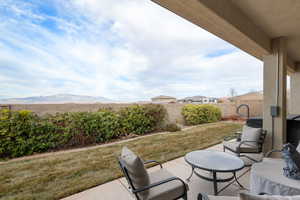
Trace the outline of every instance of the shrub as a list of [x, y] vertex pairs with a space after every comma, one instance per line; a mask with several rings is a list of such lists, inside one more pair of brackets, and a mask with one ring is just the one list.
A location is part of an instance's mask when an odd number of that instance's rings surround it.
[[123, 131], [124, 134], [132, 133], [141, 135], [142, 134], [148, 133], [157, 129], [163, 124], [166, 115], [166, 111], [162, 105], [154, 104], [148, 104], [144, 105], [134, 105], [121, 109], [119, 113], [120, 113], [122, 123]]
[[165, 108], [161, 105], [157, 104], [145, 104], [143, 106], [146, 112], [146, 116], [150, 119], [150, 123], [153, 128], [153, 130], [157, 130], [161, 128], [164, 125], [167, 114], [167, 112]]
[[167, 124], [164, 129], [166, 131], [172, 132], [181, 131], [181, 127], [174, 123], [169, 123], [171, 124]]
[[123, 134], [133, 133], [140, 134], [144, 134], [157, 129], [163, 123], [166, 113], [164, 106], [150, 104], [148, 105], [134, 105], [123, 109], [119, 112], [115, 112], [110, 109], [101, 109], [97, 112], [76, 112], [58, 113], [54, 115], [46, 115], [41, 117], [27, 110], [18, 111], [0, 110], [0, 158], [11, 157], [17, 157], [32, 154], [36, 152], [42, 152], [64, 148], [72, 146], [81, 146], [98, 143], [106, 142], [119, 137]]
[[5, 110], [0, 112], [0, 157], [16, 157], [20, 156], [33, 154], [35, 152], [42, 152], [55, 147], [60, 144], [65, 142], [65, 136], [59, 127], [58, 127], [44, 119], [39, 117], [33, 113], [29, 111], [21, 110], [23, 111], [9, 111]]
[[215, 122], [220, 120], [221, 118], [221, 110], [217, 107], [213, 105], [205, 104], [206, 105], [201, 105], [187, 104], [189, 105], [185, 105], [182, 110], [182, 114], [184, 118], [187, 125], [194, 125], [206, 123]]
[[81, 112], [71, 113], [70, 116], [71, 121], [69, 126], [70, 132], [72, 136], [80, 135], [84, 136], [88, 138], [91, 137], [95, 139], [95, 142], [105, 142], [111, 139], [115, 138], [119, 136], [121, 132], [120, 119], [119, 115], [111, 111], [107, 110], [101, 110], [103, 111], [95, 112]]

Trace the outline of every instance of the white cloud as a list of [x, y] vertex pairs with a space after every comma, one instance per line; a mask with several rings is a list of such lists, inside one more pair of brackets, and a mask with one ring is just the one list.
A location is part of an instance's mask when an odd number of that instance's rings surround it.
[[[262, 72], [261, 63], [254, 58], [236, 49], [231, 45], [148, 0], [109, 0], [39, 1], [25, 2], [19, 1], [5, 0], [0, 3], [0, 17], [4, 19], [0, 24], [0, 90], [1, 96], [19, 96], [42, 95], [60, 93], [70, 93], [103, 96], [114, 99], [127, 100], [143, 100], [155, 95], [163, 94], [181, 97], [193, 95], [200, 95], [223, 96], [229, 94], [229, 88], [234, 88], [241, 93], [251, 90], [260, 90], [262, 86]], [[217, 53], [223, 50], [230, 50], [223, 55], [207, 56], [212, 53]], [[50, 13], [38, 8], [50, 8], [56, 12]]]

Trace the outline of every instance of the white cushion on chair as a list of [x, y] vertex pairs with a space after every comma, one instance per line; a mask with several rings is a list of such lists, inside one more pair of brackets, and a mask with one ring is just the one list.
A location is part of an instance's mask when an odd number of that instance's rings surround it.
[[[176, 180], [154, 187], [149, 190], [149, 194], [147, 198], [143, 198], [143, 200], [161, 200], [174, 199], [184, 194], [184, 185], [179, 180]], [[160, 169], [149, 174], [150, 180], [150, 184], [156, 183], [160, 181], [165, 180], [174, 176], [166, 170], [162, 169]]]
[[245, 144], [253, 146], [257, 146], [257, 144], [260, 138], [262, 131], [262, 129], [260, 128], [253, 128], [245, 125], [244, 124], [243, 129], [241, 137], [241, 141], [256, 141], [254, 142], [249, 142], [245, 143]]
[[240, 142], [236, 141], [224, 141], [223, 144], [225, 146], [230, 149], [231, 149], [236, 152], [239, 150], [240, 153], [250, 152], [255, 153], [255, 152], [259, 152], [259, 150], [257, 146], [255, 146], [251, 145], [251, 146], [247, 144], [242, 144], [238, 150], [238, 148], [240, 144]]

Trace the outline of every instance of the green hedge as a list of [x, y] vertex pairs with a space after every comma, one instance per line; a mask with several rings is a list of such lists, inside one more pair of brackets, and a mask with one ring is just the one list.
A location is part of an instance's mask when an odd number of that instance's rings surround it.
[[188, 104], [189, 105], [185, 105], [182, 109], [182, 114], [184, 118], [187, 125], [196, 125], [206, 123], [215, 122], [221, 120], [221, 109], [213, 105], [206, 104], [202, 105]]
[[0, 158], [15, 157], [34, 154], [33, 153], [66, 148], [106, 142], [131, 133], [142, 135], [153, 131], [160, 128], [166, 116], [166, 111], [162, 105], [147, 104], [145, 105], [135, 105], [124, 108], [117, 112], [110, 110], [100, 110], [97, 112], [80, 112], [58, 113], [55, 115], [48, 115], [41, 117], [29, 111], [16, 111], [0, 110]]
[[68, 134], [65, 134], [62, 128], [54, 124], [49, 121], [39, 117], [33, 113], [29, 111], [10, 112], [10, 111], [5, 110], [0, 112], [0, 157], [16, 157], [33, 154], [35, 152], [43, 152], [56, 147], [68, 140]]
[[85, 135], [90, 136], [94, 138], [96, 142], [104, 142], [117, 137], [120, 135], [120, 131], [121, 129], [120, 124], [120, 120], [118, 114], [108, 111], [100, 111], [98, 112], [85, 112], [71, 113], [71, 117], [72, 119], [70, 129], [71, 127], [71, 131], [72, 135], [82, 134]]
[[160, 105], [154, 104], [150, 104], [146, 105], [136, 105], [130, 106], [125, 108], [120, 111], [121, 121], [124, 133], [133, 133], [141, 135], [142, 134], [148, 133], [157, 129], [163, 124], [166, 115], [166, 111], [164, 107]]

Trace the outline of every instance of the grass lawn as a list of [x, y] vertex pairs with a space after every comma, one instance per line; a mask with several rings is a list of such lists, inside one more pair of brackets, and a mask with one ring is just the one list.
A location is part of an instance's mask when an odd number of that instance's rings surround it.
[[180, 157], [193, 150], [206, 148], [214, 144], [221, 142], [224, 137], [230, 135], [241, 128], [241, 124], [237, 123], [223, 122], [202, 125], [178, 132], [152, 135], [123, 143], [107, 146], [76, 152], [72, 152], [30, 159], [14, 161], [10, 161], [0, 164], [0, 199], [58, 199], [110, 181], [121, 176], [121, 172], [118, 167], [116, 156], [124, 145], [126, 145], [141, 156], [144, 160], [153, 159], [163, 162]]

